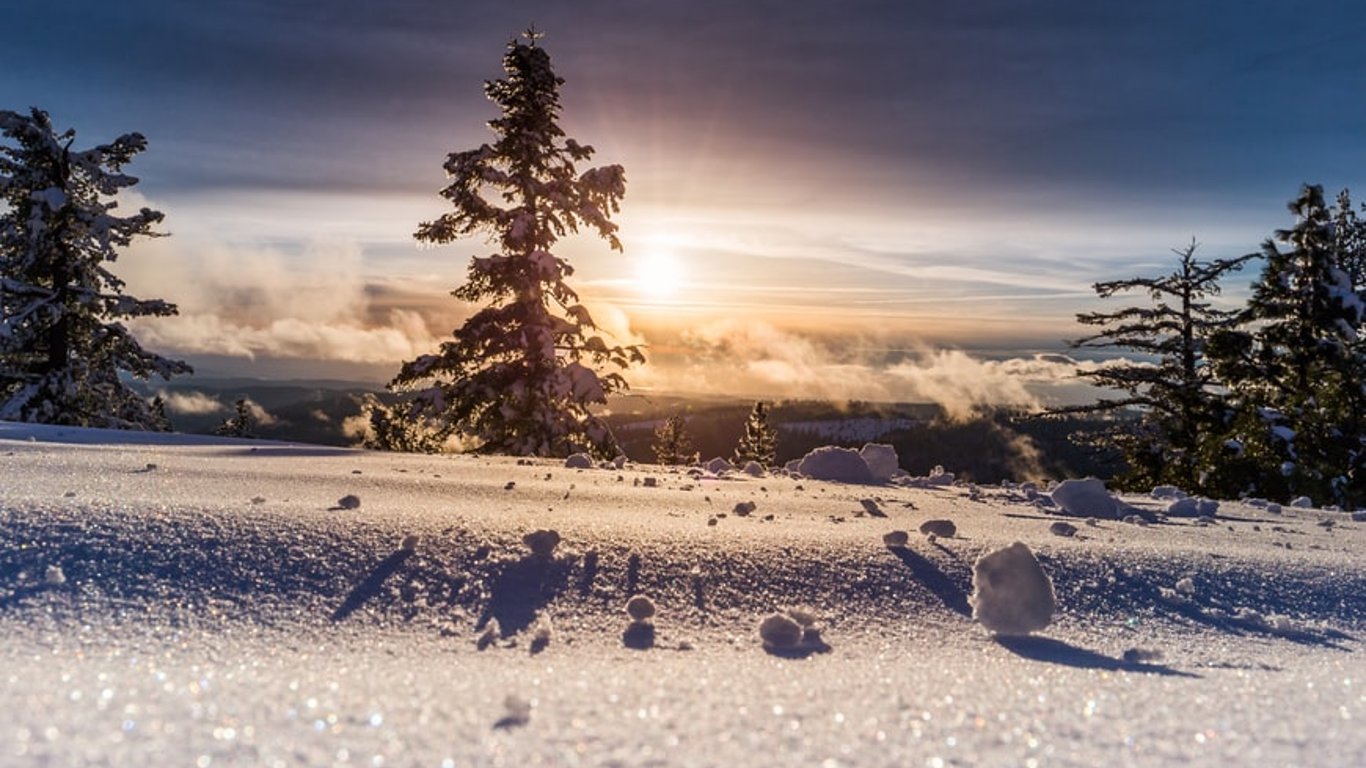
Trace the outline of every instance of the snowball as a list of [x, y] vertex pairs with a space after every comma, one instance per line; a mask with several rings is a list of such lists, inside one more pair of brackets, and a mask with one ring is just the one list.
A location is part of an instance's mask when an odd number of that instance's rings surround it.
[[636, 622], [642, 622], [650, 619], [656, 614], [656, 607], [653, 601], [648, 597], [644, 595], [636, 595], [626, 602], [625, 609], [629, 617]]
[[849, 483], [871, 483], [874, 479], [868, 466], [859, 453], [851, 449], [831, 446], [825, 446], [811, 451], [802, 458], [797, 469], [799, 473], [813, 479]]
[[952, 520], [946, 519], [934, 519], [926, 521], [920, 525], [919, 530], [922, 534], [931, 535], [941, 538], [953, 538], [957, 532], [956, 525]]
[[1273, 502], [1266, 505], [1266, 511], [1271, 514], [1281, 514], [1282, 510], [1281, 505]]
[[1299, 496], [1290, 501], [1290, 506], [1296, 508], [1313, 508], [1313, 503], [1309, 496]]
[[765, 473], [764, 466], [755, 461], [748, 461], [741, 470], [742, 473], [754, 477], [762, 477]]
[[358, 496], [352, 494], [344, 496], [337, 501], [336, 506], [341, 509], [350, 510], [358, 509], [361, 505], [361, 502]]
[[720, 475], [726, 472], [734, 470], [734, 466], [728, 461], [723, 458], [717, 457], [703, 464], [705, 470], [714, 475]]
[[759, 627], [759, 634], [765, 646], [778, 649], [789, 649], [794, 648], [801, 642], [804, 632], [802, 625], [792, 618], [783, 614], [776, 613], [763, 619]]
[[1047, 627], [1056, 606], [1056, 600], [1052, 583], [1029, 548], [1024, 543], [1016, 542], [1011, 545], [981, 557], [974, 565], [973, 593], [969, 601], [973, 607], [973, 617], [991, 632], [1004, 635], [1022, 635]]
[[569, 456], [565, 461], [564, 466], [569, 469], [591, 469], [594, 465], [591, 457], [585, 453], [576, 453]]
[[1118, 506], [1116, 501], [1106, 489], [1103, 482], [1095, 478], [1071, 479], [1061, 482], [1052, 492], [1051, 499], [1068, 514], [1077, 516], [1107, 518], [1112, 519], [1118, 517]]
[[733, 512], [736, 516], [745, 517], [753, 513], [757, 509], [757, 505], [754, 501], [738, 502], [733, 508]]
[[885, 482], [891, 479], [899, 470], [899, 460], [895, 448], [890, 445], [874, 443], [868, 443], [863, 446], [859, 453], [867, 466], [874, 480], [880, 482]]
[[541, 558], [548, 558], [552, 556], [554, 550], [562, 539], [556, 530], [539, 530], [526, 534], [523, 539], [524, 544], [529, 548], [534, 556]]
[[909, 536], [907, 532], [903, 530], [894, 530], [883, 535], [883, 544], [889, 548], [899, 548], [906, 547], [909, 541]]

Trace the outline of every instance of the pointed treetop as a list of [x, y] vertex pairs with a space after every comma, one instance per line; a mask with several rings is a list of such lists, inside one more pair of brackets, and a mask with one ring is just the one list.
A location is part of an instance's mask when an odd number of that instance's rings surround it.
[[533, 23], [523, 32], [523, 36], [528, 40], [531, 47], [535, 47], [536, 41], [545, 37], [545, 33], [536, 29]]

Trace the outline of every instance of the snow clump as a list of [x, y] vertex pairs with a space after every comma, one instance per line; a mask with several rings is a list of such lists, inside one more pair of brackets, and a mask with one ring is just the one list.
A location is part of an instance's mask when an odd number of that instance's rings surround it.
[[922, 534], [939, 538], [953, 538], [957, 532], [956, 525], [952, 520], [946, 519], [934, 519], [923, 522], [918, 529]]
[[755, 478], [764, 476], [765, 472], [764, 466], [756, 461], [748, 461], [741, 470], [742, 473]]
[[759, 633], [765, 647], [776, 649], [791, 649], [796, 647], [801, 641], [803, 633], [803, 626], [790, 616], [780, 613], [775, 613], [763, 619], [759, 627]]
[[1152, 488], [1150, 494], [1151, 498], [1161, 500], [1177, 500], [1186, 498], [1187, 494], [1183, 491], [1175, 486], [1169, 485], [1160, 485]]
[[1074, 537], [1078, 530], [1077, 527], [1064, 521], [1056, 521], [1051, 524], [1049, 529], [1052, 534], [1065, 537]]
[[550, 529], [548, 530], [538, 530], [527, 534], [523, 537], [523, 542], [536, 558], [549, 559], [562, 539], [556, 530]]
[[734, 466], [724, 458], [716, 457], [704, 464], [704, 469], [711, 474], [719, 476], [726, 472], [734, 470]]
[[361, 501], [359, 497], [353, 494], [349, 494], [340, 498], [335, 505], [342, 510], [351, 510], [358, 509], [361, 505]]
[[1291, 500], [1289, 506], [1296, 508], [1311, 508], [1314, 506], [1311, 498], [1307, 496], [1300, 496]]
[[626, 602], [625, 608], [626, 612], [633, 622], [642, 622], [649, 621], [656, 613], [656, 607], [653, 601], [648, 597], [644, 595], [636, 595]]
[[973, 618], [991, 632], [1002, 635], [1023, 635], [1042, 629], [1049, 624], [1057, 603], [1052, 583], [1029, 548], [1021, 542], [1016, 543], [983, 556], [974, 564], [973, 591], [969, 601], [973, 608]]
[[67, 579], [62, 568], [58, 565], [51, 565], [46, 567], [44, 578], [45, 584], [49, 586], [59, 586], [66, 583]]
[[903, 530], [894, 530], [883, 535], [883, 542], [886, 547], [893, 549], [906, 547], [909, 542], [909, 534]]
[[1107, 490], [1103, 482], [1094, 478], [1064, 480], [1052, 490], [1051, 499], [1069, 515], [1112, 519], [1118, 517], [1119, 508], [1116, 500]]
[[846, 448], [831, 446], [823, 446], [808, 453], [798, 462], [797, 471], [801, 474], [812, 479], [836, 482], [866, 484], [874, 482], [873, 474], [859, 452]]
[[891, 445], [875, 443], [867, 443], [858, 453], [865, 463], [875, 482], [887, 482], [900, 471], [899, 460], [895, 448]]
[[575, 453], [566, 458], [564, 466], [569, 469], [590, 469], [594, 467], [593, 459], [586, 453]]
[[752, 501], [744, 501], [736, 504], [732, 511], [734, 515], [741, 517], [746, 517], [752, 514], [757, 508], [756, 502]]

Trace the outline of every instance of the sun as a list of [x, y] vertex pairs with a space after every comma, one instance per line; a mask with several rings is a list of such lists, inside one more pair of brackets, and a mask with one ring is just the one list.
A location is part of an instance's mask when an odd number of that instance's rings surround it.
[[659, 250], [654, 250], [647, 253], [635, 262], [635, 275], [634, 286], [637, 291], [646, 297], [657, 300], [669, 299], [677, 295], [682, 285], [684, 274], [681, 262], [670, 252]]

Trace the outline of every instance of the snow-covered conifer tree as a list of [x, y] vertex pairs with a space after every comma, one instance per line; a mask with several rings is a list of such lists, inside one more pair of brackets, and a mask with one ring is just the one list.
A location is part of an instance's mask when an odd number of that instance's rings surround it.
[[87, 150], [73, 150], [74, 130], [56, 133], [47, 113], [35, 108], [27, 115], [0, 110], [0, 133], [9, 141], [0, 148], [0, 252], [0, 419], [98, 427], [167, 430], [165, 414], [131, 389], [120, 374], [142, 379], [190, 372], [190, 366], [145, 351], [119, 320], [133, 317], [174, 315], [177, 307], [162, 300], [139, 300], [122, 294], [124, 284], [107, 266], [136, 238], [161, 236], [152, 229], [164, 216], [148, 207], [128, 216], [115, 215], [117, 193], [138, 182], [122, 170], [147, 145], [143, 135], [132, 133]]
[[1137, 420], [1120, 422], [1099, 438], [1102, 444], [1121, 450], [1128, 468], [1122, 481], [1134, 488], [1170, 483], [1194, 491], [1201, 487], [1201, 454], [1210, 433], [1220, 433], [1225, 415], [1206, 356], [1206, 344], [1213, 334], [1232, 325], [1238, 312], [1214, 308], [1209, 299], [1220, 293], [1219, 281], [1230, 272], [1240, 269], [1251, 256], [1205, 262], [1195, 259], [1197, 242], [1173, 251], [1179, 258], [1176, 271], [1157, 277], [1140, 277], [1098, 283], [1093, 287], [1101, 299], [1139, 290], [1147, 294], [1151, 302], [1107, 312], [1078, 313], [1078, 322], [1099, 328], [1095, 333], [1072, 342], [1071, 346], [1116, 349], [1140, 353], [1143, 359], [1082, 371], [1077, 375], [1091, 380], [1097, 386], [1123, 393], [1122, 397], [1101, 399], [1095, 404], [1062, 410], [1070, 412], [1105, 412], [1131, 408], [1140, 414]]
[[229, 417], [214, 430], [217, 435], [241, 438], [253, 438], [257, 436], [252, 432], [257, 421], [252, 413], [250, 405], [246, 399], [242, 398], [235, 401], [233, 415]]
[[693, 449], [685, 418], [679, 413], [668, 418], [655, 430], [653, 448], [658, 463], [662, 465], [678, 465], [696, 461], [697, 453]]
[[447, 156], [445, 167], [451, 182], [441, 193], [455, 209], [420, 227], [415, 237], [423, 243], [444, 244], [479, 233], [498, 245], [498, 253], [471, 259], [466, 283], [452, 293], [456, 298], [483, 306], [438, 351], [405, 363], [390, 387], [415, 391], [410, 412], [413, 418], [434, 417], [478, 444], [480, 452], [561, 456], [584, 449], [605, 458], [619, 451], [608, 426], [589, 409], [628, 385], [619, 372], [599, 374], [596, 369], [609, 365], [623, 368], [644, 360], [639, 347], [608, 345], [567, 281], [573, 267], [550, 251], [561, 238], [584, 228], [606, 239], [613, 250], [622, 250], [611, 218], [625, 192], [624, 170], [617, 164], [577, 172], [575, 164], [593, 156], [593, 148], [566, 137], [559, 125], [561, 79], [553, 72], [548, 54], [531, 31], [526, 42], [510, 41], [503, 62], [506, 78], [485, 83], [485, 94], [498, 105], [501, 115], [489, 123], [497, 141]]
[[[1307, 184], [1288, 206], [1297, 219], [1294, 228], [1279, 230], [1263, 244], [1264, 271], [1255, 285], [1240, 329], [1220, 334], [1210, 346], [1221, 376], [1244, 407], [1238, 439], [1268, 447], [1260, 475], [1284, 477], [1284, 493], [1309, 495], [1320, 502], [1361, 503], [1366, 478], [1355, 477], [1354, 464], [1359, 464], [1362, 441], [1362, 409], [1366, 402], [1359, 343], [1364, 307], [1350, 276], [1321, 187]], [[1246, 490], [1263, 493], [1268, 489], [1255, 487]]]
[[777, 437], [776, 431], [768, 424], [769, 405], [759, 400], [754, 405], [744, 425], [744, 431], [737, 445], [734, 456], [735, 464], [742, 465], [752, 460], [764, 466], [772, 466], [775, 460]]

